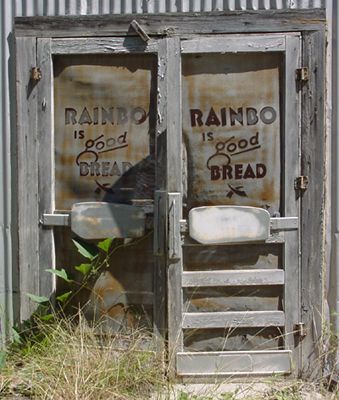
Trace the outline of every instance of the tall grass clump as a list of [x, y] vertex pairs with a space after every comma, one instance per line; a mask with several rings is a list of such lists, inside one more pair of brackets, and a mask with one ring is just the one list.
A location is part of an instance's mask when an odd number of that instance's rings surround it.
[[38, 322], [36, 327], [37, 335], [31, 335], [19, 345], [14, 346], [9, 351], [1, 373], [0, 398], [10, 395], [18, 394], [37, 399], [71, 400], [132, 399], [149, 399], [152, 393], [160, 391], [165, 381], [163, 370], [162, 360], [159, 354], [149, 349], [145, 350], [145, 342], [151, 343], [151, 338], [141, 331], [128, 332], [128, 334], [121, 333], [110, 336], [98, 334], [99, 326], [90, 326], [80, 314], [76, 324], [69, 319], [54, 320], [52, 323]]

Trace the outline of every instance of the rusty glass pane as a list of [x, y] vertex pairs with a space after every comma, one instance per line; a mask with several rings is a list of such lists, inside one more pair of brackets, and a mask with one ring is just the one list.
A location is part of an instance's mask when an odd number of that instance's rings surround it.
[[155, 108], [156, 94], [156, 57], [149, 55], [118, 55], [114, 56], [100, 55], [91, 56], [79, 55], [56, 57], [54, 61], [55, 141], [55, 201], [57, 210], [69, 210], [74, 202], [92, 201], [129, 202], [133, 200], [153, 198], [154, 182], [154, 120], [150, 109]]
[[[54, 66], [55, 198], [55, 210], [70, 210], [74, 202], [99, 201], [141, 205], [149, 205], [153, 200], [155, 171], [154, 166], [154, 141], [156, 106], [157, 58], [152, 55], [74, 55], [54, 57]], [[109, 265], [104, 266], [82, 286], [83, 276], [75, 267], [87, 261], [77, 251], [72, 241], [75, 236], [68, 227], [54, 228], [57, 269], [64, 268], [75, 281], [70, 284], [58, 279], [57, 284], [57, 295], [72, 289], [74, 294], [66, 310], [71, 313], [81, 308], [88, 319], [101, 322], [104, 329], [113, 330], [142, 327], [153, 329], [153, 272], [154, 268], [153, 245], [153, 236], [148, 223], [145, 236], [127, 243], [124, 239], [116, 239], [113, 246], [117, 248], [110, 257]], [[85, 241], [96, 246], [98, 241]]]
[[236, 311], [274, 311], [282, 309], [282, 286], [242, 286], [240, 287], [215, 287], [203, 288], [199, 287], [191, 288], [185, 288], [184, 293], [184, 299], [185, 309], [189, 312], [213, 312]]
[[283, 263], [282, 256], [282, 246], [274, 244], [259, 244], [254, 244], [238, 245], [216, 246], [204, 246], [200, 245], [188, 246], [183, 247], [184, 270], [189, 271], [220, 270], [247, 270], [252, 269], [254, 274], [256, 269], [275, 269], [282, 268]]
[[257, 54], [216, 54], [186, 55], [183, 59], [182, 67], [183, 75], [183, 131], [187, 165], [187, 202], [188, 208], [205, 205], [241, 205], [263, 207], [273, 215], [280, 211], [281, 185], [281, 166], [280, 147], [282, 123], [280, 105], [281, 56], [273, 53]]

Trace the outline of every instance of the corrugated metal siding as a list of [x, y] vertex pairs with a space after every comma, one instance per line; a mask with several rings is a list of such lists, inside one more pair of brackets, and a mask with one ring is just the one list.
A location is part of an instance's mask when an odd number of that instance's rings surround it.
[[12, 230], [12, 215], [15, 211], [12, 206], [12, 162], [16, 159], [12, 156], [11, 145], [11, 132], [15, 127], [15, 110], [12, 109], [15, 102], [13, 86], [15, 81], [13, 74], [9, 74], [9, 71], [13, 71], [14, 65], [13, 49], [14, 41], [12, 35], [12, 23], [14, 11], [14, 2], [3, 1], [0, 5], [0, 25], [1, 37], [0, 60], [0, 83], [1, 87], [0, 106], [0, 127], [1, 131], [0, 142], [0, 345], [13, 322], [14, 302], [15, 283], [13, 283], [13, 270], [16, 264], [13, 260], [12, 253], [12, 242], [16, 235]]
[[221, 11], [246, 10], [264, 10], [317, 8], [325, 7], [325, 0], [152, 0], [80, 0], [16, 0], [16, 16], [28, 16], [83, 15], [114, 14], [141, 13], [185, 12]]

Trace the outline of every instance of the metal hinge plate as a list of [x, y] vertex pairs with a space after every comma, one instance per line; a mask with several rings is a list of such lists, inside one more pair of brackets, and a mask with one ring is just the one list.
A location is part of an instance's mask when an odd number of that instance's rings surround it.
[[301, 337], [299, 338], [304, 338], [307, 334], [305, 326], [305, 324], [301, 322], [297, 324], [295, 324], [294, 329], [294, 331], [295, 335]]
[[37, 67], [32, 67], [31, 70], [31, 79], [34, 81], [40, 81], [42, 77], [41, 69]]
[[309, 71], [308, 67], [303, 67], [296, 69], [296, 79], [300, 82], [307, 82], [309, 79]]
[[300, 176], [296, 178], [295, 177], [294, 186], [295, 190], [304, 191], [308, 188], [309, 181], [308, 176]]

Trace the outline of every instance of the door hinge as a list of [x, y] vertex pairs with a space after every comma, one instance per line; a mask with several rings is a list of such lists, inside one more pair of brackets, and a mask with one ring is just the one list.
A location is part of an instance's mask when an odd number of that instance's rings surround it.
[[309, 71], [308, 67], [303, 67], [296, 69], [296, 79], [300, 82], [307, 82], [309, 79]]
[[41, 69], [38, 67], [32, 67], [31, 70], [31, 79], [36, 82], [41, 80], [42, 76]]
[[304, 191], [308, 188], [309, 181], [308, 176], [300, 176], [296, 178], [295, 177], [294, 186], [295, 190]]
[[296, 324], [295, 323], [294, 330], [294, 334], [299, 337], [302, 338], [306, 337], [307, 333], [306, 331], [305, 324], [301, 322]]

